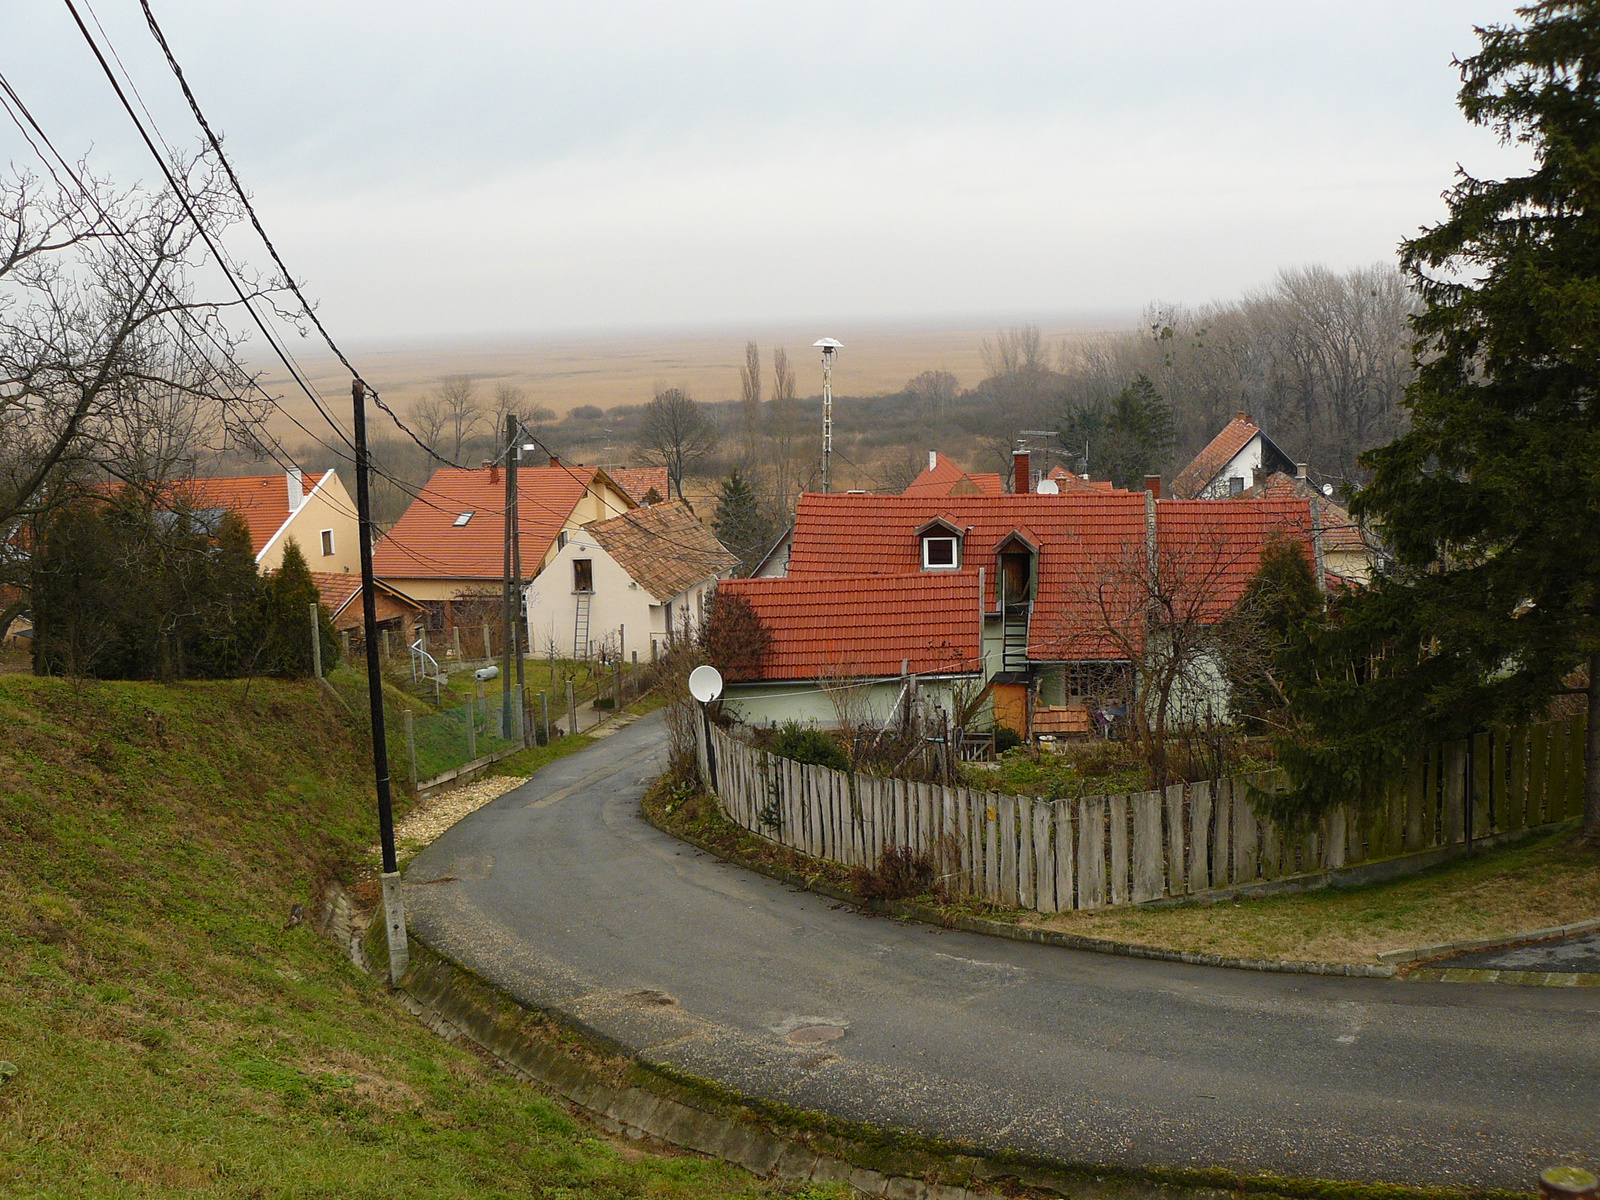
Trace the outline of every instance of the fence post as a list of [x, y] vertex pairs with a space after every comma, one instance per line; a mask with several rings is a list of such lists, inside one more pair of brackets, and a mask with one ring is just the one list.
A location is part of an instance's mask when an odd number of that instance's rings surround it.
[[578, 732], [576, 714], [573, 681], [569, 678], [566, 684], [566, 692], [569, 720], [569, 733], [574, 735]]
[[342, 660], [347, 662], [350, 658], [351, 648], [350, 635], [348, 630], [340, 630], [339, 633]]
[[309, 608], [313, 666], [314, 676], [319, 679], [323, 677], [321, 654], [319, 607], [318, 603], [309, 603]]
[[381, 655], [384, 660], [388, 660], [391, 656], [390, 649], [390, 631], [386, 629], [381, 632]]
[[548, 695], [546, 691], [539, 692], [541, 717], [544, 739], [544, 744], [548, 745], [550, 741], [550, 727], [548, 707]]
[[462, 658], [460, 635], [460, 626], [452, 626], [452, 637], [454, 656], [458, 661]]
[[405, 709], [404, 714], [404, 727], [410, 771], [410, 777], [413, 793], [417, 789], [418, 773], [414, 731], [414, 717], [412, 709]]
[[492, 653], [490, 627], [486, 622], [482, 628], [484, 651], [484, 658], [487, 660], [493, 660], [494, 656]]
[[476, 708], [473, 694], [469, 693], [464, 702], [467, 727], [468, 761], [474, 761], [477, 757], [477, 746], [475, 722], [476, 718]]

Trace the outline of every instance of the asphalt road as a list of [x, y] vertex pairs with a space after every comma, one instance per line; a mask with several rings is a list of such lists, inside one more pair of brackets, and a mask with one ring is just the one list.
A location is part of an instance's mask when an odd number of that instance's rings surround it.
[[[553, 766], [448, 831], [408, 868], [407, 897], [414, 933], [529, 1004], [559, 1007], [640, 1054], [742, 1091], [850, 1119], [1082, 1163], [1221, 1166], [1307, 1177], [1532, 1189], [1542, 1166], [1600, 1159], [1600, 989], [1516, 988], [1273, 975], [1130, 960], [951, 932], [863, 915], [712, 859], [656, 831], [636, 815], [645, 782], [661, 770], [662, 720], [652, 716]], [[839, 1040], [795, 1045], [789, 1035], [820, 1026], [846, 1030]]]

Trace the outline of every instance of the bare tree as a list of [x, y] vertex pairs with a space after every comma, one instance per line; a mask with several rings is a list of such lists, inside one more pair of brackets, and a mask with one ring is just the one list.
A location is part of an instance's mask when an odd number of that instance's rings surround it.
[[907, 395], [918, 401], [923, 407], [923, 414], [931, 420], [943, 420], [947, 406], [958, 396], [959, 382], [954, 374], [944, 370], [925, 370], [907, 382], [904, 389]]
[[745, 363], [740, 370], [741, 396], [740, 407], [744, 455], [748, 469], [753, 469], [757, 463], [762, 395], [761, 365], [759, 348], [756, 342], [748, 341], [745, 348]]
[[444, 436], [448, 421], [448, 414], [442, 400], [433, 394], [417, 399], [411, 406], [410, 415], [411, 424], [419, 439], [436, 453], [443, 454]]
[[635, 455], [645, 465], [666, 467], [670, 487], [676, 487], [679, 499], [684, 499], [682, 480], [687, 470], [705, 458], [717, 444], [716, 428], [689, 395], [679, 388], [665, 388], [658, 391], [641, 415]]
[[1228, 538], [1219, 533], [1151, 545], [1142, 538], [1109, 552], [1084, 550], [1066, 573], [1061, 619], [1039, 639], [1052, 658], [1094, 669], [1125, 663], [1133, 694], [1128, 697], [1129, 732], [1146, 757], [1153, 787], [1164, 788], [1172, 779], [1169, 739], [1175, 731], [1194, 726], [1212, 727], [1227, 720], [1227, 679], [1259, 673], [1255, 662], [1270, 652], [1261, 628], [1235, 607], [1238, 578], [1253, 571], [1260, 547], [1250, 539]]
[[[436, 396], [444, 415], [443, 434], [448, 437], [451, 448], [450, 459], [460, 463], [463, 445], [473, 436], [482, 425], [484, 413], [477, 391], [475, 380], [470, 375], [460, 374], [445, 378]], [[504, 428], [503, 423], [493, 436], [496, 441]]]

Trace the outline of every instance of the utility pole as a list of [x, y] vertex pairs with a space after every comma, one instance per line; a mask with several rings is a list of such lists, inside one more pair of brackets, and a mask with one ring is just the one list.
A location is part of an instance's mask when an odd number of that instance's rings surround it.
[[823, 353], [823, 434], [822, 457], [822, 490], [825, 494], [831, 491], [832, 408], [831, 379], [831, 368], [833, 357], [837, 350], [842, 349], [843, 344], [832, 338], [823, 338], [814, 343], [814, 348], [820, 348]]
[[524, 679], [524, 656], [521, 635], [523, 629], [525, 612], [520, 551], [520, 510], [518, 469], [521, 450], [520, 419], [516, 416], [508, 413], [507, 420], [510, 448], [507, 468], [509, 485], [512, 534], [511, 548], [513, 587], [512, 623], [516, 680], [517, 709], [519, 722], [518, 741], [526, 748], [528, 727], [527, 700]]
[[369, 470], [364, 402], [365, 386], [359, 378], [352, 382], [357, 500], [364, 631], [368, 675], [374, 769], [382, 853], [381, 889], [384, 907], [391, 983], [397, 986], [409, 963], [403, 893], [396, 854], [376, 616], [368, 474]]
[[512, 662], [514, 654], [513, 642], [512, 585], [512, 552], [515, 522], [513, 469], [510, 460], [514, 451], [515, 431], [515, 418], [508, 414], [506, 421], [506, 460], [504, 529], [503, 624], [502, 709], [501, 732], [509, 741], [512, 722]]

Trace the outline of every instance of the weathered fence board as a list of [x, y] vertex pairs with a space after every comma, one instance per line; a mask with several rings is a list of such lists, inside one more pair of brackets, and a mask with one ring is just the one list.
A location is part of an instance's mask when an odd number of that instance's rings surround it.
[[1002, 904], [1052, 912], [1202, 893], [1212, 888], [1323, 871], [1461, 842], [1470, 827], [1474, 839], [1560, 821], [1582, 812], [1586, 722], [1582, 716], [1479, 734], [1468, 740], [1423, 749], [1377, 804], [1333, 811], [1311, 830], [1290, 838], [1272, 819], [1257, 815], [1249, 796], [1281, 788], [1277, 773], [1173, 785], [1162, 791], [1054, 802], [838, 771], [773, 756], [721, 731], [697, 728], [696, 757], [709, 779], [714, 772], [723, 810], [729, 819], [780, 844], [848, 866], [877, 863], [885, 849], [900, 846], [931, 857], [944, 887]]
[[1132, 898], [1135, 903], [1158, 898], [1163, 890], [1162, 808], [1163, 792], [1142, 792], [1129, 797], [1133, 819], [1133, 875]]
[[1129, 868], [1128, 797], [1124, 795], [1114, 795], [1109, 798], [1109, 837], [1110, 843], [1109, 876], [1111, 904], [1121, 904], [1127, 902], [1129, 894]]
[[1098, 909], [1105, 906], [1107, 898], [1107, 881], [1105, 843], [1108, 802], [1106, 798], [1086, 798], [1078, 802], [1078, 878], [1079, 909]]

